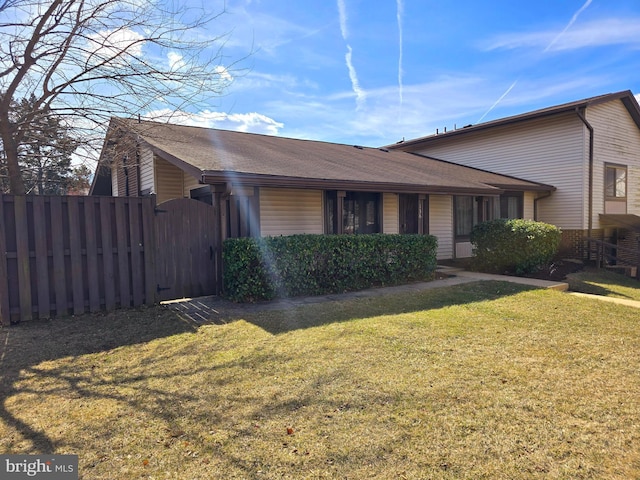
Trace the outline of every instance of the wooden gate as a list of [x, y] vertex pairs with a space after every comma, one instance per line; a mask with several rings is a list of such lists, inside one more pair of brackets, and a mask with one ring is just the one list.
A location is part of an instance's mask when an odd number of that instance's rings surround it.
[[219, 294], [221, 289], [222, 269], [220, 223], [218, 208], [193, 199], [183, 198], [166, 201], [156, 207], [156, 274], [158, 301], [182, 298], [191, 298], [201, 296]]

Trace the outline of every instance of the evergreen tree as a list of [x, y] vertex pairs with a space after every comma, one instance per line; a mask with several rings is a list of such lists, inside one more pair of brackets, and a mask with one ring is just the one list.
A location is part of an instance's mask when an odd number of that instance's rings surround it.
[[[61, 195], [66, 194], [74, 179], [74, 170], [71, 163], [72, 155], [79, 144], [73, 137], [70, 129], [65, 126], [61, 118], [47, 110], [43, 110], [30, 120], [21, 143], [18, 147], [18, 162], [23, 183], [27, 194], [48, 194]], [[10, 105], [9, 122], [16, 124], [22, 122], [25, 117], [34, 110], [35, 98], [32, 94], [30, 98], [23, 99]], [[9, 183], [6, 177], [8, 172], [4, 147], [0, 155], [0, 172], [2, 191], [6, 194], [9, 190]]]

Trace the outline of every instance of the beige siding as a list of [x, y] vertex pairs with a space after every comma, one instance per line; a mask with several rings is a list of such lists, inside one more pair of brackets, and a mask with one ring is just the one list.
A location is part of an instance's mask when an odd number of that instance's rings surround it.
[[159, 157], [155, 157], [155, 167], [154, 171], [155, 177], [155, 186], [153, 190], [157, 195], [159, 203], [175, 198], [190, 197], [190, 190], [201, 186], [198, 179], [184, 172], [177, 167]]
[[260, 214], [261, 236], [269, 236], [303, 234], [323, 234], [322, 191], [315, 190], [282, 189], [272, 188], [260, 188]]
[[399, 202], [397, 194], [389, 193], [383, 193], [383, 233], [390, 234], [399, 234]]
[[587, 108], [587, 119], [594, 128], [594, 189], [593, 228], [600, 228], [599, 221], [599, 214], [604, 212], [605, 201], [604, 194], [604, 172], [606, 163], [618, 164], [627, 166], [627, 213], [640, 215], [640, 131], [621, 101], [617, 100]]
[[531, 192], [525, 192], [523, 202], [524, 203], [523, 208], [523, 219], [534, 220], [534, 209], [536, 194]]
[[112, 195], [115, 196], [119, 196], [118, 191], [118, 179], [117, 168], [115, 164], [111, 166], [111, 175]]
[[174, 198], [183, 198], [183, 174], [181, 170], [168, 162], [158, 157], [155, 157], [155, 191], [157, 195], [157, 202], [158, 204]]
[[536, 120], [467, 135], [463, 138], [453, 137], [446, 143], [422, 148], [419, 152], [438, 158], [470, 166], [552, 185], [557, 188], [550, 198], [539, 201], [538, 220], [558, 225], [566, 229], [581, 229], [585, 219], [585, 194], [582, 188], [587, 174], [586, 170], [588, 139], [585, 128], [575, 113], [571, 113], [551, 118]]
[[190, 197], [190, 190], [203, 186], [199, 183], [199, 179], [194, 177], [190, 175], [185, 172], [183, 175], [183, 195], [186, 197]]
[[469, 258], [473, 256], [473, 248], [471, 242], [467, 241], [463, 242], [457, 242], [455, 248], [456, 252], [455, 257], [458, 258]]
[[151, 193], [155, 193], [154, 184], [154, 175], [153, 154], [150, 148], [142, 146], [139, 146], [140, 152], [140, 187], [141, 191], [147, 190]]
[[445, 195], [429, 195], [429, 233], [437, 237], [438, 243], [437, 259], [449, 259], [453, 258], [453, 201], [451, 196]]

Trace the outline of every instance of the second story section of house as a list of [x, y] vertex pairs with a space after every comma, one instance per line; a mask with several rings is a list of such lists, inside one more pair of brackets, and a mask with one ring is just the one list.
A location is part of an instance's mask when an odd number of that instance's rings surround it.
[[563, 230], [585, 233], [616, 226], [617, 221], [634, 221], [634, 217], [640, 217], [640, 107], [630, 90], [599, 96], [458, 129], [441, 134], [404, 141], [385, 148], [418, 153], [435, 158], [553, 185], [557, 188], [554, 194], [537, 202], [537, 219], [560, 226]]

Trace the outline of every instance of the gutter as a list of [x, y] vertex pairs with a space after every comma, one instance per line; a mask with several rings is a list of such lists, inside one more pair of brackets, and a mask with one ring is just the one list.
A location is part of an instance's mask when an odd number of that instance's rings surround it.
[[593, 198], [594, 154], [594, 130], [591, 124], [587, 120], [580, 108], [576, 106], [575, 112], [578, 117], [583, 123], [589, 131], [589, 150], [588, 191], [588, 237], [592, 238], [593, 222]]

